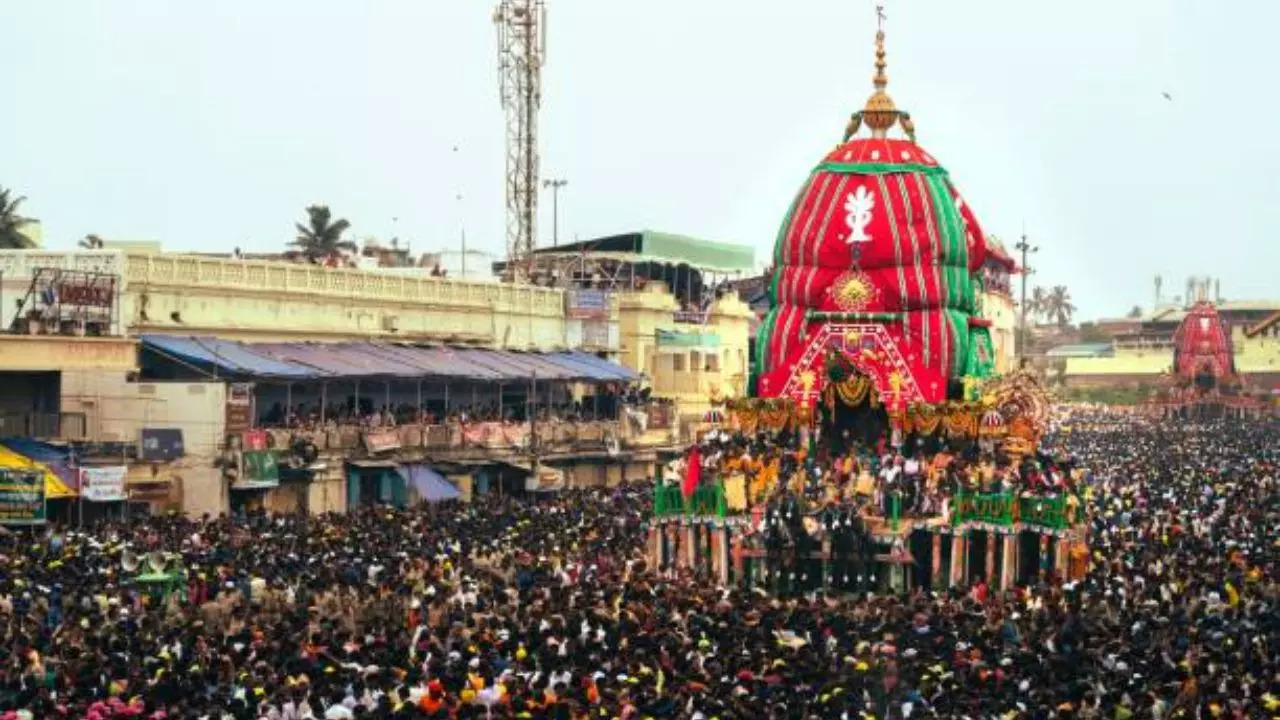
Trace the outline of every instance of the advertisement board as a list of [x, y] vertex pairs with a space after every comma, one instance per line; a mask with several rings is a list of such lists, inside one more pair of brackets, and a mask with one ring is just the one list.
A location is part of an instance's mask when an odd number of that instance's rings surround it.
[[274, 488], [279, 485], [279, 470], [278, 457], [274, 451], [259, 450], [241, 452], [240, 473], [232, 488], [240, 490], [247, 489], [265, 489]]
[[566, 292], [566, 316], [571, 319], [608, 321], [609, 316], [609, 293], [599, 290], [573, 290]]
[[127, 496], [125, 486], [126, 466], [88, 467], [79, 469], [82, 498], [87, 501], [96, 502], [113, 502], [125, 500]]
[[41, 471], [10, 469], [2, 469], [0, 473], [0, 524], [14, 525], [44, 524], [46, 517], [46, 502], [44, 477]]

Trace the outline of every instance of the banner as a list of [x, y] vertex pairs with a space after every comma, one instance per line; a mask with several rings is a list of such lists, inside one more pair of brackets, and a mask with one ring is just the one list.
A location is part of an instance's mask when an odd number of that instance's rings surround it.
[[12, 524], [17, 525], [45, 523], [46, 511], [45, 483], [43, 473], [39, 471], [5, 469], [0, 471], [0, 524]]
[[608, 293], [598, 290], [574, 290], [566, 292], [566, 315], [569, 319], [584, 320], [607, 320], [609, 316], [609, 298]]
[[252, 426], [252, 397], [253, 383], [229, 383], [227, 387], [227, 395], [225, 413], [226, 433], [233, 434], [249, 430]]
[[246, 451], [241, 454], [240, 474], [236, 482], [232, 485], [232, 489], [265, 489], [279, 487], [279, 470], [278, 459], [274, 451]]
[[267, 449], [267, 431], [258, 429], [256, 430], [248, 430], [241, 433], [241, 449], [245, 451], [259, 451]]
[[125, 487], [126, 466], [107, 466], [105, 467], [88, 467], [79, 469], [82, 496], [84, 500], [95, 502], [108, 502], [123, 501], [127, 497]]
[[384, 429], [371, 430], [365, 433], [364, 441], [367, 452], [378, 453], [397, 449], [401, 447], [400, 436], [396, 429], [392, 428], [382, 428]]

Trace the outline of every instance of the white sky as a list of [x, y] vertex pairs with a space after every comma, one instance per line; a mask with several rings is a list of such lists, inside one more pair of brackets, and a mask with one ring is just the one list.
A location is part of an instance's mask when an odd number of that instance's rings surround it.
[[[0, 131], [0, 183], [31, 197], [24, 210], [43, 219], [48, 247], [71, 247], [83, 235], [163, 241], [167, 249], [271, 251], [284, 247], [305, 204], [325, 201], [361, 235], [408, 237], [417, 251], [453, 246], [464, 218], [471, 246], [502, 252], [503, 121], [498, 99], [492, 2], [478, 0], [0, 0], [5, 32], [0, 58], [8, 88]], [[1190, 273], [1221, 276], [1224, 295], [1235, 298], [1277, 297], [1280, 103], [1272, 87], [1280, 67], [1274, 28], [1280, 25], [1280, 2], [1176, 0], [887, 0], [890, 94], [916, 121], [920, 142], [947, 167], [986, 229], [1012, 242], [1023, 226], [1041, 248], [1033, 284], [1068, 284], [1085, 318], [1151, 303], [1153, 275], [1164, 273], [1167, 296], [1179, 292]], [[873, 0], [549, 0], [549, 51], [542, 118], [543, 174], [570, 180], [561, 195], [561, 240], [646, 228], [751, 244], [763, 264], [788, 201], [870, 91], [874, 21]], [[540, 236], [551, 239], [550, 197], [544, 196]]]

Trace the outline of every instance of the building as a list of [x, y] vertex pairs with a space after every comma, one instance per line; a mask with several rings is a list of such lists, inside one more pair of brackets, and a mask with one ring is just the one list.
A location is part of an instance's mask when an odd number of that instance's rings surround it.
[[[1160, 375], [1172, 371], [1176, 331], [1192, 311], [1192, 307], [1165, 306], [1125, 323], [1111, 323], [1115, 331], [1108, 351], [1085, 356], [1065, 356], [1064, 376], [1068, 387], [1082, 388], [1151, 386]], [[1215, 305], [1223, 326], [1230, 337], [1237, 374], [1246, 385], [1263, 390], [1280, 390], [1280, 301], [1223, 301]]]
[[1001, 375], [1016, 369], [1016, 336], [1018, 325], [1017, 307], [1013, 298], [1011, 280], [1013, 274], [1019, 272], [1016, 262], [1008, 253], [1002, 241], [989, 233], [986, 237], [987, 252], [982, 267], [979, 293], [981, 316], [990, 323], [989, 330], [995, 358], [995, 372]]
[[[622, 401], [636, 374], [613, 363], [622, 353], [616, 300], [583, 311], [566, 289], [269, 261], [105, 249], [66, 252], [0, 251], [0, 371], [6, 374], [0, 401], [5, 434], [73, 444], [87, 463], [106, 457], [127, 473], [128, 498], [138, 508], [215, 512], [254, 503], [277, 509], [341, 510], [367, 500], [404, 502], [427, 468], [449, 476], [460, 493], [618, 481], [652, 474], [657, 451], [675, 444], [670, 428], [651, 422], [648, 404]], [[263, 420], [276, 403], [292, 408], [327, 391], [332, 401], [367, 411], [393, 405], [412, 416], [394, 427], [368, 427], [368, 412], [348, 423], [329, 416], [313, 428]], [[471, 409], [489, 401], [496, 425], [485, 425]], [[466, 354], [468, 362], [447, 366], [436, 362], [447, 353]], [[451, 425], [446, 413], [468, 417]]]
[[[734, 289], [733, 282], [753, 270], [753, 251], [745, 246], [647, 230], [643, 230], [540, 249], [533, 254], [531, 270], [535, 283], [567, 288], [567, 321], [595, 322], [605, 307], [616, 308], [618, 362], [642, 374], [650, 397], [670, 403], [670, 417], [652, 420], [678, 425], [685, 434], [700, 424], [712, 406], [745, 394], [749, 378], [750, 338], [754, 314]], [[589, 344], [593, 328], [584, 323], [583, 340]], [[495, 270], [501, 274], [506, 267], [500, 262]]]

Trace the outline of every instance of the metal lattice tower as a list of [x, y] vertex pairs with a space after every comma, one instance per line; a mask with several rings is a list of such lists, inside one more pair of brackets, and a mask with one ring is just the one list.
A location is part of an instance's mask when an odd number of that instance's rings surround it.
[[521, 261], [530, 259], [536, 240], [537, 203], [539, 184], [539, 163], [537, 125], [541, 99], [541, 70], [545, 60], [546, 41], [545, 32], [546, 9], [544, 0], [501, 0], [494, 13], [493, 19], [498, 31], [500, 95], [506, 122], [506, 176], [505, 189], [508, 268], [513, 277], [521, 274]]

